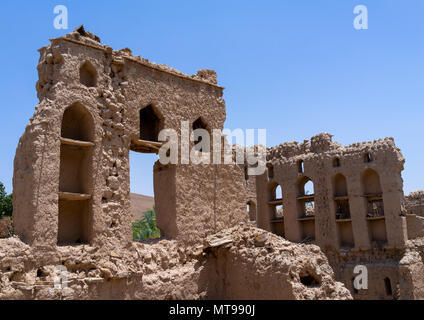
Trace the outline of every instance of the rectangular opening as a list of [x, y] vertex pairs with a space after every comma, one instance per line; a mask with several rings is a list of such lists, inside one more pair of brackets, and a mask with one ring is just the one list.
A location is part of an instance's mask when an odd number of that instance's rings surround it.
[[[157, 159], [156, 154], [148, 154], [137, 152], [133, 150], [130, 153], [130, 193], [132, 217], [132, 226], [133, 240], [140, 241], [152, 241], [155, 239], [160, 238], [160, 231], [157, 226], [157, 210], [162, 208], [159, 203], [159, 208], [155, 206], [154, 178], [153, 173], [154, 166]], [[165, 194], [165, 196], [169, 196], [169, 194]]]
[[282, 237], [286, 236], [285, 235], [284, 224], [284, 219], [280, 219], [279, 221], [273, 221], [271, 224], [271, 229], [272, 233], [273, 233]]
[[367, 203], [367, 217], [383, 217], [384, 215], [384, 204], [382, 198], [368, 198]]
[[385, 219], [383, 218], [381, 219], [373, 220], [369, 220], [368, 223], [369, 228], [371, 236], [371, 240], [376, 242], [382, 244], [387, 242], [386, 228], [385, 223]]
[[315, 239], [315, 220], [313, 219], [308, 219], [310, 220], [306, 220], [300, 221], [302, 232], [302, 242], [313, 242]]
[[339, 221], [337, 224], [339, 237], [340, 245], [340, 247], [349, 248], [355, 247], [354, 246], [354, 239], [352, 225], [351, 221], [342, 221], [344, 222]]
[[390, 278], [386, 277], [384, 280], [385, 286], [386, 295], [388, 296], [392, 296], [393, 295], [391, 283]]
[[60, 245], [87, 244], [90, 240], [90, 236], [92, 228], [91, 217], [90, 200], [75, 201], [71, 200], [59, 200], [58, 243]]
[[315, 203], [313, 195], [305, 195], [305, 193], [310, 193], [309, 192], [301, 192], [304, 194], [297, 198], [297, 214], [299, 226], [301, 234], [301, 242], [308, 243], [315, 241]]
[[270, 219], [271, 227], [271, 232], [275, 234], [283, 237], [285, 236], [284, 223], [284, 212], [283, 205], [281, 204], [272, 204], [270, 205], [271, 215], [271, 221]]
[[298, 216], [299, 218], [314, 217], [315, 215], [315, 203], [312, 196], [312, 198], [308, 199], [299, 199], [298, 202], [299, 209]]
[[274, 169], [273, 165], [268, 165], [268, 177], [269, 179], [273, 179], [274, 177]]
[[248, 218], [248, 221], [252, 222], [256, 222], [257, 217], [256, 216], [256, 205], [254, 201], [249, 201], [246, 206]]
[[155, 110], [152, 105], [150, 105], [140, 110], [140, 138], [141, 140], [157, 142], [161, 124], [160, 118]]
[[350, 219], [351, 216], [350, 215], [349, 200], [345, 199], [346, 200], [335, 200], [336, 214], [336, 219]]
[[282, 219], [284, 216], [284, 212], [283, 205], [278, 205], [274, 206], [274, 218], [277, 219]]
[[91, 159], [92, 149], [74, 146], [66, 144], [61, 144], [60, 165], [60, 178], [59, 189], [60, 191], [86, 194], [91, 194], [91, 186], [89, 182], [92, 180], [88, 178], [91, 174], [91, 165], [90, 161]]

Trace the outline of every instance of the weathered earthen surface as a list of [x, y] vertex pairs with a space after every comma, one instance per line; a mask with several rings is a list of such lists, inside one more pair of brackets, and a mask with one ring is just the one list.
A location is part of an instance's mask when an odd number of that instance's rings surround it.
[[[153, 168], [157, 224], [164, 239], [155, 244], [133, 242], [131, 228], [129, 152], [159, 153], [159, 130], [174, 129], [179, 139], [179, 155], [184, 148], [191, 150], [195, 143], [189, 136], [196, 129], [222, 129], [226, 116], [223, 88], [218, 85], [215, 71], [204, 69], [191, 76], [133, 55], [128, 48], [117, 51], [101, 43], [99, 38], [81, 27], [64, 37], [52, 40], [49, 46], [40, 49], [37, 90], [40, 102], [18, 145], [14, 163], [13, 220], [17, 237], [0, 240], [0, 299], [275, 299], [352, 299], [347, 287], [356, 299], [424, 299], [423, 266], [421, 193], [404, 198], [401, 173], [405, 159], [391, 138], [344, 146], [332, 141], [332, 135], [321, 133], [302, 143], [290, 142], [268, 149], [266, 174], [255, 177], [246, 174], [249, 168], [247, 164], [196, 164], [180, 160], [177, 164], [156, 163]], [[353, 270], [360, 263], [368, 268], [370, 290], [357, 292], [352, 286]], [[66, 267], [67, 288], [56, 290], [51, 286], [57, 271]], [[304, 185], [313, 181], [314, 190], [308, 193]], [[275, 196], [278, 185], [282, 187], [282, 199]], [[202, 150], [201, 154], [210, 157], [215, 150]]]
[[9, 217], [2, 217], [4, 218], [0, 218], [0, 238], [7, 238], [11, 236], [13, 231], [12, 223]]
[[411, 192], [409, 195], [405, 196], [405, 199], [404, 203], [406, 211], [410, 214], [416, 215], [419, 216], [424, 217], [424, 191], [420, 190], [419, 191]]
[[[0, 240], [0, 299], [251, 299], [351, 299], [349, 292], [341, 283], [335, 282], [333, 272], [326, 258], [317, 246], [294, 244], [262, 230], [245, 225], [223, 231], [215, 236], [207, 238], [204, 245], [199, 247], [182, 247], [175, 241], [163, 240], [155, 244], [144, 244], [135, 242], [123, 250], [106, 253], [100, 249], [86, 245], [74, 247], [58, 247], [53, 251], [44, 251], [27, 245], [16, 238]], [[66, 287], [60, 290], [54, 289], [54, 282], [62, 265], [68, 270], [62, 273], [65, 278]]]
[[[166, 66], [156, 64], [132, 55], [129, 49], [115, 51], [99, 42], [98, 38], [81, 28], [63, 38], [53, 39], [49, 46], [40, 49], [38, 92], [40, 102], [17, 148], [14, 166], [14, 209], [15, 233], [32, 246], [80, 243], [113, 248], [117, 245], [124, 246], [131, 242], [131, 228], [132, 216], [130, 203], [129, 150], [146, 152], [140, 145], [143, 139], [157, 140], [158, 129], [174, 129], [182, 138], [182, 122], [187, 122], [188, 135], [199, 118], [209, 129], [222, 129], [226, 116], [222, 88], [216, 85], [216, 73], [210, 70], [201, 70], [197, 75], [189, 76]], [[241, 187], [240, 172], [232, 165], [216, 167], [212, 165], [186, 167], [182, 164], [176, 164], [168, 172], [175, 176], [155, 177], [156, 210], [158, 226], [166, 236], [186, 243], [201, 242], [205, 235], [245, 220], [245, 204], [245, 190]], [[142, 113], [151, 109], [151, 122], [142, 123]], [[232, 190], [228, 194], [222, 185]], [[202, 195], [199, 199], [193, 200], [195, 195]]]
[[[410, 266], [406, 267], [402, 266], [401, 261], [405, 261], [405, 251], [410, 239], [414, 239], [424, 236], [424, 225], [419, 216], [410, 213], [419, 213], [421, 195], [417, 193], [408, 198], [404, 204], [402, 173], [404, 158], [392, 139], [388, 138], [345, 146], [332, 141], [332, 136], [326, 133], [322, 133], [300, 144], [296, 142], [282, 144], [268, 150], [268, 170], [263, 176], [257, 176], [258, 226], [278, 234], [291, 241], [298, 242], [312, 242], [319, 245], [328, 258], [338, 280], [343, 282], [351, 291], [355, 299], [396, 299], [407, 298], [413, 290], [412, 282], [406, 280], [409, 271], [419, 278], [419, 268]], [[369, 284], [367, 290], [354, 291], [353, 280], [356, 276], [353, 269], [360, 264], [367, 267]], [[283, 196], [284, 218], [275, 219], [275, 189], [281, 185]], [[305, 183], [309, 181], [313, 182], [313, 192], [305, 193]], [[424, 298], [417, 293], [414, 298]]]
[[[246, 226], [238, 226], [209, 237], [206, 242], [209, 258], [208, 265], [213, 265], [213, 272], [209, 272], [211, 285], [209, 297], [213, 299], [345, 299], [352, 299], [349, 291], [340, 283], [334, 281], [334, 274], [325, 256], [317, 246], [313, 245], [295, 244], [263, 230]], [[225, 244], [214, 246], [212, 245], [221, 242]]]

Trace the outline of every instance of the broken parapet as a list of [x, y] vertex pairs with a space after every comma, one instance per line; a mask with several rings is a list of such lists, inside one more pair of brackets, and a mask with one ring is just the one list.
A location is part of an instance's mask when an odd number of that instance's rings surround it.
[[414, 214], [419, 216], [424, 217], [424, 191], [422, 190], [418, 190], [420, 191], [415, 191], [410, 193], [409, 195], [405, 196], [405, 201], [404, 203], [406, 211], [410, 214]]
[[183, 77], [203, 82], [207, 82], [214, 85], [217, 85], [217, 75], [214, 70], [204, 69], [199, 70], [196, 75], [188, 75], [178, 70], [163, 64], [159, 64], [148, 60], [139, 56], [133, 56], [132, 51], [128, 48], [115, 51], [110, 47], [102, 44], [99, 37], [90, 32], [85, 30], [83, 26], [80, 26], [72, 32], [62, 37], [70, 41], [75, 41], [84, 43], [85, 45], [103, 50], [108, 53], [116, 56], [117, 61], [124, 59], [132, 60], [143, 64], [147, 66], [177, 75]]
[[193, 76], [192, 77], [196, 79], [200, 79], [205, 81], [216, 85], [218, 83], [217, 78], [217, 73], [213, 70], [206, 69], [202, 69], [197, 72], [197, 75]]
[[267, 156], [268, 160], [284, 161], [290, 158], [310, 156], [315, 157], [321, 154], [335, 157], [349, 155], [358, 154], [362, 157], [366, 152], [396, 152], [401, 163], [404, 164], [404, 159], [398, 147], [397, 148], [392, 137], [366, 142], [355, 143], [345, 146], [344, 146], [337, 142], [333, 142], [332, 139], [333, 135], [326, 133], [320, 133], [309, 140], [305, 140], [301, 143], [295, 141], [284, 143], [274, 147], [268, 148]]

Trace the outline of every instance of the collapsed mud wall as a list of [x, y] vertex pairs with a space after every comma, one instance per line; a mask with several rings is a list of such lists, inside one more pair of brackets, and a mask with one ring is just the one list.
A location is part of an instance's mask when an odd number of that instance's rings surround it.
[[155, 244], [146, 244], [135, 242], [126, 248], [109, 252], [86, 245], [74, 247], [64, 247], [35, 249], [14, 238], [0, 240], [0, 299], [351, 299], [349, 292], [341, 283], [335, 282], [333, 272], [325, 256], [317, 246], [293, 244], [267, 232], [247, 225], [241, 225], [207, 238], [203, 246], [194, 246], [183, 247], [176, 241], [163, 240]]
[[209, 292], [209, 297], [213, 299], [307, 299], [351, 299], [351, 295], [342, 284], [334, 281], [334, 274], [325, 256], [317, 246], [291, 243], [273, 234], [264, 232], [263, 230], [246, 226], [239, 226], [221, 232], [216, 235], [207, 238], [206, 245], [209, 258], [208, 265], [212, 270], [209, 274], [210, 283]]

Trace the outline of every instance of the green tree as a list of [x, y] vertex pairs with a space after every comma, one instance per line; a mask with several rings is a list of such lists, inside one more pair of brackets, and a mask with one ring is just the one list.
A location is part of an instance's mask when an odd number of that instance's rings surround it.
[[7, 195], [3, 183], [0, 182], [0, 218], [3, 216], [12, 216], [13, 209], [12, 200], [12, 194]]
[[160, 231], [156, 225], [156, 219], [155, 208], [154, 208], [147, 211], [140, 220], [137, 221], [132, 224], [133, 235], [133, 239], [139, 240], [160, 238]]

